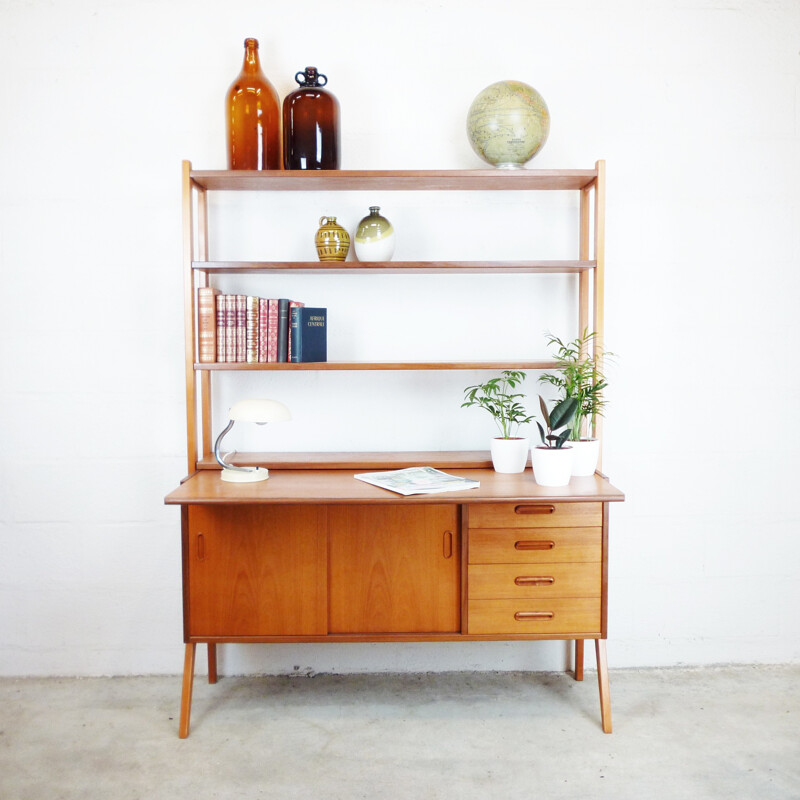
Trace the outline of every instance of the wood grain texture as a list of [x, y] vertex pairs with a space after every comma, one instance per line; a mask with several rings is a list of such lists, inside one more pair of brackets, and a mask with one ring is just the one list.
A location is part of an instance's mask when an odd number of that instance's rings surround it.
[[[394, 505], [378, 508], [367, 506], [339, 506], [329, 508], [329, 629], [332, 633], [455, 632], [460, 630], [460, 540], [457, 509], [451, 505], [415, 506]], [[447, 537], [452, 543], [449, 558], [443, 544]]]
[[227, 506], [223, 508], [191, 507], [189, 511], [189, 629], [192, 636], [322, 634], [327, 632], [326, 578], [327, 570], [325, 507], [307, 505], [268, 507], [246, 506]]
[[479, 481], [481, 486], [474, 489], [430, 495], [401, 496], [354, 479], [354, 470], [336, 469], [272, 469], [270, 464], [270, 479], [259, 483], [234, 484], [221, 481], [219, 470], [201, 470], [192, 474], [164, 499], [167, 504], [183, 505], [220, 504], [364, 503], [387, 504], [400, 502], [405, 505], [446, 503], [451, 504], [471, 504], [471, 527], [483, 504], [504, 504], [513, 505], [531, 502], [592, 505], [601, 501], [622, 501], [625, 495], [598, 475], [572, 479], [567, 487], [543, 487], [535, 483], [530, 470], [516, 474], [500, 474], [488, 469], [452, 469], [450, 473]]
[[[569, 638], [568, 634], [598, 632], [600, 625], [600, 597], [594, 598], [557, 598], [537, 600], [482, 599], [470, 600], [468, 606], [468, 630], [470, 634], [494, 634], [498, 635], [518, 633], [556, 633]], [[551, 614], [550, 618], [517, 619], [524, 614]]]
[[601, 597], [601, 565], [598, 561], [577, 563], [527, 564], [470, 564], [468, 569], [469, 579], [468, 595], [470, 599], [500, 599], [566, 597]]
[[[589, 528], [495, 529], [469, 529], [469, 556], [471, 564], [542, 564], [602, 562], [602, 528]], [[540, 543], [541, 548], [518, 548], [519, 543]]]
[[543, 528], [600, 526], [602, 522], [602, 509], [600, 503], [582, 503], [578, 505], [567, 503], [522, 503], [506, 504], [496, 503], [491, 505], [477, 506], [471, 511], [470, 528]]
[[382, 190], [387, 191], [430, 190], [434, 191], [556, 190], [579, 190], [591, 184], [596, 179], [597, 169], [538, 170], [534, 169], [507, 170], [483, 169], [479, 170], [395, 171], [383, 170], [361, 171], [346, 170], [284, 171], [204, 171], [192, 170], [191, 177], [197, 185], [210, 190], [243, 191], [269, 190], [274, 191], [341, 191], [354, 190], [369, 191]]
[[355, 261], [337, 262], [304, 261], [282, 262], [242, 261], [194, 261], [191, 269], [204, 274], [235, 274], [289, 272], [295, 274], [349, 274], [354, 275], [385, 274], [404, 274], [408, 275], [433, 274], [560, 274], [589, 273], [596, 267], [594, 260], [545, 260], [449, 261], [440, 260], [418, 261], [359, 262]]

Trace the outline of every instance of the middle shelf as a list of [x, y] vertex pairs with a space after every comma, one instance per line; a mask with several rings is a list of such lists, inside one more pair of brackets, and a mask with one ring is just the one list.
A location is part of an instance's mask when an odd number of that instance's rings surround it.
[[465, 261], [339, 262], [304, 261], [290, 262], [222, 261], [192, 261], [192, 269], [212, 274], [239, 274], [269, 272], [289, 272], [295, 274], [312, 274], [316, 273], [335, 274], [456, 274], [460, 273], [479, 274], [512, 274], [519, 273], [568, 274], [585, 272], [596, 268], [596, 261], [566, 260], [541, 260], [537, 261]]

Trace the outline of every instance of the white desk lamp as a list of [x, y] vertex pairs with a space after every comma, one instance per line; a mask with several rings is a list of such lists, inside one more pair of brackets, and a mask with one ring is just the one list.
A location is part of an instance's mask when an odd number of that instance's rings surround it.
[[236, 402], [229, 411], [229, 423], [217, 438], [214, 449], [216, 459], [222, 467], [221, 480], [231, 482], [255, 482], [268, 479], [269, 475], [268, 469], [262, 467], [244, 466], [238, 466], [227, 463], [221, 454], [221, 443], [223, 438], [230, 430], [236, 422], [251, 422], [264, 425], [268, 422], [291, 420], [291, 415], [288, 408], [280, 402], [268, 399], [249, 399]]

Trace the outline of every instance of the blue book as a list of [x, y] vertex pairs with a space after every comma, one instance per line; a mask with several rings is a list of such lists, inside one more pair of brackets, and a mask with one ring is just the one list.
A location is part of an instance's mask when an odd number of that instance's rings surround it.
[[318, 362], [327, 362], [327, 308], [291, 307], [291, 321], [290, 325], [291, 345], [291, 363]]

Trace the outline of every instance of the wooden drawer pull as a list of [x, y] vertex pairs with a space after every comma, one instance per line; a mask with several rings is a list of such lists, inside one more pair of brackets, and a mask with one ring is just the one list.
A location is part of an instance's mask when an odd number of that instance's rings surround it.
[[552, 514], [556, 510], [554, 505], [517, 505], [513, 511], [517, 514]]
[[555, 546], [555, 542], [550, 540], [522, 540], [516, 542], [514, 546], [516, 550], [552, 550]]
[[555, 581], [554, 577], [550, 576], [520, 576], [515, 578], [514, 583], [518, 586], [528, 586], [549, 585], [553, 585]]
[[515, 620], [520, 621], [553, 619], [555, 613], [551, 612], [516, 612], [514, 615]]
[[453, 552], [453, 536], [452, 532], [448, 530], [444, 532], [443, 539], [443, 557], [446, 559], [451, 559]]
[[202, 562], [205, 558], [205, 541], [204, 537], [202, 533], [198, 533], [197, 538], [197, 559]]

